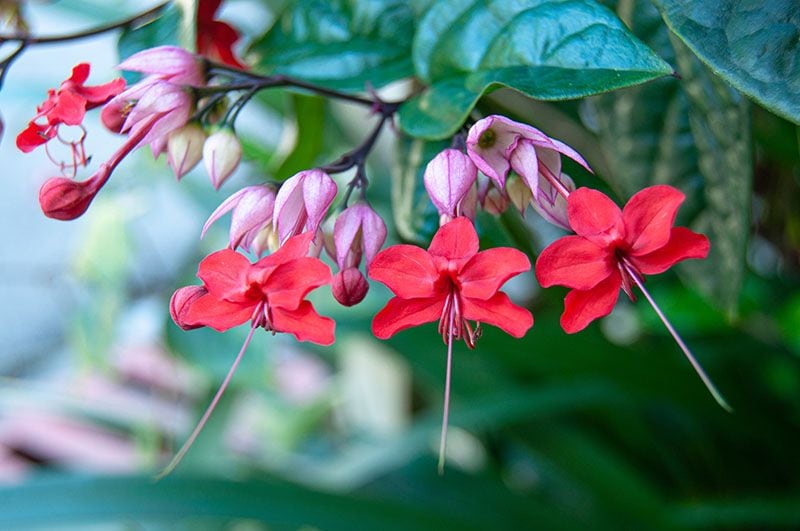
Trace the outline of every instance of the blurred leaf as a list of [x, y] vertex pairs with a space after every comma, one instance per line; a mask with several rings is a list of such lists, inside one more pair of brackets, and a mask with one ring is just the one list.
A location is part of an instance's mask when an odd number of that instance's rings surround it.
[[[171, 45], [180, 46], [191, 51], [195, 51], [196, 5], [196, 0], [180, 0], [171, 3], [162, 11], [159, 17], [143, 25], [123, 29], [119, 37], [118, 44], [119, 59], [121, 61], [140, 51], [158, 46]], [[130, 84], [139, 79], [140, 74], [131, 72], [124, 72], [123, 75]]]
[[292, 129], [289, 134], [293, 136], [293, 143], [273, 173], [276, 180], [283, 181], [300, 171], [313, 167], [322, 151], [326, 117], [326, 100], [320, 97], [297, 94], [291, 94], [294, 122]]
[[745, 256], [750, 230], [750, 218], [752, 187], [752, 167], [749, 102], [711, 73], [695, 58], [691, 51], [678, 41], [674, 40], [677, 59], [684, 76], [684, 85], [689, 101], [689, 122], [699, 154], [699, 168], [704, 180], [704, 195], [706, 206], [694, 225], [694, 229], [707, 235], [712, 243], [708, 259], [682, 263], [682, 270], [687, 272], [702, 292], [732, 317], [736, 312], [745, 269]]
[[358, 91], [368, 89], [370, 84], [376, 88], [396, 80], [411, 76], [413, 72], [410, 55], [414, 24], [414, 14], [407, 2], [399, 0], [372, 0], [367, 2], [297, 0], [284, 11], [271, 29], [251, 46], [249, 53], [256, 56], [255, 70], [265, 74], [285, 74], [330, 87]]
[[675, 507], [670, 511], [675, 522], [682, 527], [718, 529], [764, 529], [789, 528], [796, 529], [800, 527], [800, 491], [792, 495], [783, 495], [758, 499], [751, 498], [741, 499], [729, 499], [713, 501], [695, 500]]
[[[629, 197], [646, 186], [656, 183], [671, 184], [686, 190], [686, 185], [699, 180], [699, 171], [697, 167], [697, 152], [689, 125], [687, 99], [679, 81], [674, 78], [665, 78], [641, 85], [586, 99], [581, 115], [585, 124], [597, 132], [612, 173], [605, 177], [622, 197]], [[669, 39], [668, 31], [650, 0], [627, 0], [619, 3], [619, 13], [632, 31], [668, 61], [674, 61], [674, 52]]]
[[0, 514], [0, 528], [19, 529], [41, 526], [59, 529], [66, 525], [85, 526], [101, 523], [134, 524], [166, 524], [175, 525], [188, 520], [217, 522], [218, 528], [235, 519], [247, 518], [269, 524], [269, 529], [282, 530], [316, 528], [328, 531], [362, 529], [400, 530], [485, 529], [454, 513], [433, 513], [403, 502], [327, 494], [280, 482], [235, 482], [209, 478], [193, 478], [175, 476], [156, 482], [149, 477], [91, 478], [57, 478], [32, 482], [11, 488], [0, 489], [0, 496], [4, 501], [4, 509]]
[[439, 216], [425, 189], [423, 179], [425, 168], [430, 160], [443, 149], [449, 147], [448, 142], [430, 142], [400, 134], [396, 142], [395, 159], [392, 168], [392, 184], [391, 195], [392, 209], [396, 229], [403, 240], [420, 244], [427, 244], [439, 226]]
[[697, 56], [707, 66], [728, 83], [774, 112], [796, 123], [800, 123], [800, 17], [797, 0], [771, 0], [767, 2], [744, 3], [733, 0], [710, 2], [703, 0], [655, 0], [670, 28]]
[[432, 139], [444, 138], [454, 133], [464, 121], [480, 96], [502, 86], [511, 87], [532, 98], [548, 100], [572, 99], [640, 83], [671, 73], [671, 67], [632, 35], [608, 9], [591, 0], [575, 1], [530, 0], [519, 2], [460, 0], [440, 0], [430, 8], [419, 23], [413, 49], [414, 66], [418, 77], [430, 85], [425, 91], [408, 102], [400, 109], [400, 123], [405, 131], [414, 136]]

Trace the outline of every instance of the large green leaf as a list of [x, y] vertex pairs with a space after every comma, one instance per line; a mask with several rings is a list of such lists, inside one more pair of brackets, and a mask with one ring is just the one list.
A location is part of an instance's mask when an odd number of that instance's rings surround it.
[[800, 8], [796, 0], [770, 0], [766, 2], [743, 2], [739, 0], [723, 0], [711, 2], [704, 0], [654, 0], [659, 6], [665, 21], [680, 39], [714, 72], [735, 87], [772, 111], [800, 124]]
[[640, 83], [673, 72], [669, 66], [629, 32], [616, 16], [606, 8], [592, 0], [527, 0], [518, 2], [465, 0], [442, 0], [433, 4], [419, 23], [413, 49], [414, 66], [418, 76], [431, 86], [400, 109], [401, 126], [411, 135], [433, 139], [446, 137], [457, 130], [482, 94], [502, 86], [510, 87], [536, 99], [559, 100], [582, 97]]
[[305, 0], [299, 0], [287, 8], [268, 32], [251, 46], [250, 51], [256, 58], [255, 69], [264, 74], [285, 74], [330, 87], [353, 90], [363, 90], [371, 86], [378, 87], [413, 74], [410, 54], [414, 25], [414, 14], [407, 2], [399, 0], [373, 0], [365, 2]]
[[691, 275], [701, 290], [731, 316], [735, 315], [744, 275], [745, 256], [750, 230], [749, 225], [753, 176], [750, 134], [750, 115], [749, 102], [707, 70], [683, 44], [674, 39], [678, 63], [684, 75], [684, 85], [689, 101], [689, 122], [699, 155], [699, 168], [704, 180], [704, 197], [706, 206], [693, 228], [707, 235], [712, 243], [708, 260], [686, 262], [681, 268]]

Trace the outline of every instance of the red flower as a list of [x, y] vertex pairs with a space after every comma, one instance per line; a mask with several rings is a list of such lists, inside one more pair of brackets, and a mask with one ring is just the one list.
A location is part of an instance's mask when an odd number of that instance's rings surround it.
[[206, 293], [196, 298], [183, 297], [184, 293], [180, 289], [173, 297], [181, 297], [180, 301], [173, 301], [172, 307], [180, 307], [180, 311], [172, 312], [177, 324], [185, 329], [200, 326], [208, 326], [221, 332], [251, 320], [253, 328], [262, 327], [269, 331], [291, 333], [299, 340], [329, 345], [334, 342], [334, 320], [318, 315], [305, 296], [314, 289], [331, 281], [330, 269], [318, 259], [307, 256], [313, 233], [304, 233], [289, 240], [275, 253], [253, 264], [242, 255], [229, 249], [218, 251], [205, 258], [199, 265], [198, 276], [203, 282]]
[[[87, 111], [102, 105], [124, 90], [125, 82], [121, 77], [102, 85], [94, 86], [88, 86], [84, 85], [90, 73], [90, 65], [86, 63], [80, 63], [74, 67], [70, 77], [62, 83], [57, 91], [52, 89], [48, 91], [48, 97], [43, 104], [37, 107], [37, 113], [26, 129], [17, 136], [17, 147], [22, 151], [27, 153], [56, 136], [58, 125], [63, 124], [74, 126], [80, 125]], [[46, 118], [46, 124], [39, 124], [35, 122], [41, 118]]]
[[236, 68], [242, 69], [246, 67], [236, 56], [232, 50], [233, 45], [240, 39], [239, 32], [232, 26], [214, 18], [223, 0], [200, 0], [198, 5], [197, 18], [197, 49], [198, 53], [211, 59]]
[[515, 337], [522, 337], [533, 324], [533, 318], [529, 311], [513, 304], [499, 288], [511, 277], [530, 269], [530, 262], [522, 252], [511, 248], [497, 248], [479, 252], [478, 236], [468, 218], [460, 217], [439, 228], [427, 251], [413, 245], [395, 245], [378, 253], [369, 268], [370, 277], [387, 285], [397, 295], [373, 318], [372, 329], [376, 337], [386, 339], [401, 330], [428, 322], [439, 321], [439, 329], [447, 343], [449, 333], [456, 339], [464, 338], [469, 347], [473, 347], [480, 328], [472, 329], [468, 320], [488, 323], [498, 327]]
[[666, 185], [658, 185], [644, 189], [633, 196], [622, 210], [606, 196], [600, 192], [586, 188], [580, 188], [568, 196], [568, 216], [570, 225], [577, 235], [561, 238], [543, 250], [536, 263], [536, 274], [541, 286], [562, 285], [573, 289], [567, 294], [560, 324], [567, 333], [579, 332], [595, 319], [609, 314], [615, 305], [621, 288], [635, 301], [631, 285], [643, 281], [643, 275], [662, 273], [676, 263], [686, 259], [707, 257], [710, 243], [706, 237], [683, 227], [673, 227], [677, 210], [685, 198], [681, 191]]

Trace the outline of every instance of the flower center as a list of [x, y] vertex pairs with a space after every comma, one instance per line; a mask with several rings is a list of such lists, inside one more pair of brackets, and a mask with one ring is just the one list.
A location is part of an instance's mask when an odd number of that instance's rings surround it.
[[497, 135], [494, 130], [490, 128], [482, 132], [478, 140], [478, 145], [482, 148], [486, 149], [491, 147], [496, 143]]
[[266, 299], [265, 299], [258, 303], [251, 317], [252, 328], [261, 327], [275, 335], [276, 331], [272, 324], [271, 311]]
[[463, 317], [462, 306], [459, 291], [452, 283], [443, 307], [439, 322], [438, 330], [446, 344], [453, 339], [463, 339], [468, 348], [474, 349], [477, 341], [480, 337], [482, 333], [480, 322], [476, 322], [474, 327]]

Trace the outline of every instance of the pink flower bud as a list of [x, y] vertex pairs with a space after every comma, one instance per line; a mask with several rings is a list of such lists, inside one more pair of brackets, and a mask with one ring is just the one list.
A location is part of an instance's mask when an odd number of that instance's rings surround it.
[[206, 222], [201, 233], [201, 239], [213, 223], [230, 211], [232, 215], [229, 236], [229, 244], [231, 249], [242, 248], [259, 256], [265, 252], [270, 245], [270, 239], [274, 240], [272, 222], [275, 198], [275, 188], [269, 185], [256, 185], [244, 188], [227, 198], [211, 215]]
[[40, 189], [39, 200], [42, 211], [48, 217], [59, 220], [72, 220], [82, 215], [88, 208], [99, 189], [98, 180], [94, 178], [81, 182], [62, 177], [48, 179]]
[[202, 59], [182, 48], [174, 46], [161, 46], [144, 50], [129, 57], [117, 66], [122, 70], [133, 71], [157, 76], [174, 84], [198, 87], [205, 84], [205, 73]]
[[503, 191], [493, 186], [491, 186], [484, 197], [482, 203], [483, 210], [492, 215], [498, 215], [503, 213], [507, 208], [509, 204], [509, 199]]
[[468, 194], [477, 177], [477, 168], [467, 155], [455, 149], [447, 149], [441, 152], [428, 163], [424, 175], [424, 183], [429, 196], [441, 215], [455, 217], [461, 214], [461, 204]]
[[329, 175], [318, 169], [313, 169], [299, 172], [285, 181], [276, 195], [273, 218], [273, 225], [277, 230], [281, 246], [289, 237], [305, 232], [316, 232], [335, 197], [337, 192], [337, 185]]
[[334, 230], [335, 259], [340, 269], [356, 267], [360, 264], [363, 254], [365, 258], [366, 268], [370, 265], [374, 257], [384, 244], [387, 233], [385, 224], [380, 216], [365, 203], [356, 203], [343, 211], [336, 220]]
[[197, 165], [203, 157], [203, 148], [206, 138], [206, 134], [200, 125], [196, 123], [190, 123], [172, 132], [168, 135], [167, 146], [167, 160], [169, 165], [178, 179], [179, 179]]
[[206, 140], [203, 146], [203, 160], [213, 186], [217, 190], [227, 180], [240, 163], [242, 152], [241, 144], [233, 131], [228, 128], [224, 128], [212, 133]]
[[203, 325], [187, 324], [185, 319], [190, 306], [199, 298], [208, 293], [204, 286], [186, 286], [175, 291], [171, 298], [169, 311], [172, 318], [177, 325], [184, 330], [190, 330], [202, 327]]
[[335, 275], [332, 280], [332, 291], [334, 296], [339, 303], [345, 306], [352, 306], [362, 301], [368, 292], [369, 284], [361, 272], [356, 267], [350, 267], [341, 271]]
[[517, 174], [511, 174], [506, 181], [506, 194], [511, 202], [519, 211], [523, 216], [527, 207], [531, 202], [533, 195], [530, 189], [521, 179]]

